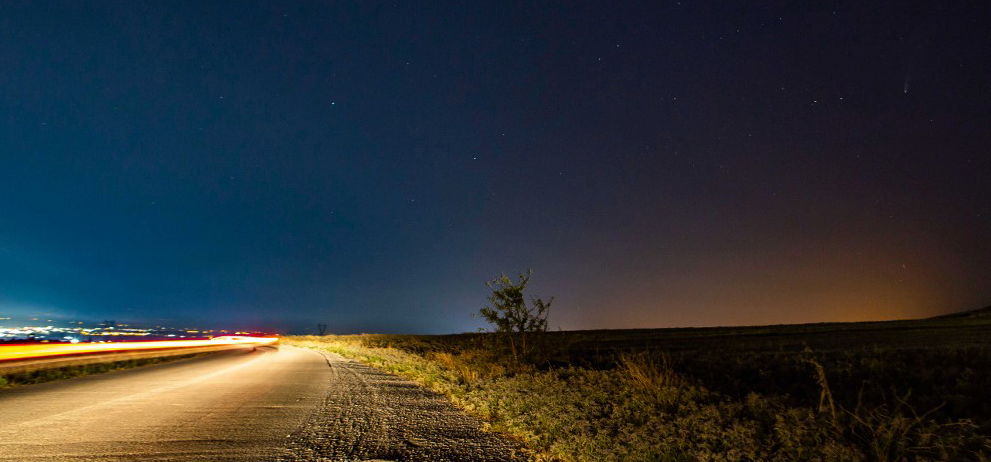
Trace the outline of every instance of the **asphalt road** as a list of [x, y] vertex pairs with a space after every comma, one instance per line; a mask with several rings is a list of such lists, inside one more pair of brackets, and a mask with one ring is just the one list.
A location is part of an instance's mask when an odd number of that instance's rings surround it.
[[511, 460], [518, 457], [519, 445], [505, 438], [479, 430], [481, 423], [457, 410], [443, 398], [396, 377], [334, 355], [284, 346], [279, 349], [264, 348], [217, 353], [204, 357], [100, 375], [0, 390], [0, 460], [93, 461], [123, 460], [214, 461], [407, 460]]

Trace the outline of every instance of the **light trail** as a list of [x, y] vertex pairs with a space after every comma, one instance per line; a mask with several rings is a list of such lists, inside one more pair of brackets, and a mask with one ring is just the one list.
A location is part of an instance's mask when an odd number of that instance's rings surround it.
[[229, 345], [270, 345], [278, 342], [279, 337], [222, 336], [209, 339], [197, 340], [173, 340], [95, 343], [46, 343], [24, 344], [0, 345], [0, 362], [23, 359], [33, 359], [56, 356], [143, 350], [188, 348]]

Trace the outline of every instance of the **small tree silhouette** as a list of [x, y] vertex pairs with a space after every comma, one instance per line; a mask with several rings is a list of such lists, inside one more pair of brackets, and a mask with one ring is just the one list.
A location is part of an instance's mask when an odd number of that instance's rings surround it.
[[527, 334], [534, 332], [545, 332], [547, 328], [547, 318], [549, 309], [553, 301], [553, 297], [546, 302], [539, 298], [532, 298], [530, 305], [526, 303], [524, 292], [532, 275], [532, 269], [518, 275], [518, 282], [514, 283], [505, 273], [496, 279], [485, 283], [493, 292], [488, 298], [490, 305], [482, 308], [479, 313], [481, 317], [494, 326], [496, 332], [504, 333], [508, 337], [510, 347], [514, 360], [518, 362], [521, 358], [527, 358], [529, 354], [529, 348], [527, 342]]
[[327, 330], [327, 324], [318, 323], [317, 326], [318, 335], [323, 336], [324, 336]]

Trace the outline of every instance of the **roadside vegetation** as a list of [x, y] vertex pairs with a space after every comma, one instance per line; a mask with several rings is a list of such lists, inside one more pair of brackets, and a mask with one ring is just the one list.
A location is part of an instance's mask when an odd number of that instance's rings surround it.
[[[698, 331], [699, 348], [675, 348], [675, 344], [693, 340], [686, 332], [673, 336], [659, 329], [652, 343], [645, 331], [627, 332], [637, 342], [607, 341], [624, 337], [624, 332], [556, 332], [538, 336], [543, 359], [528, 363], [513, 363], [508, 349], [499, 349], [494, 333], [432, 337], [422, 336], [368, 335], [284, 338], [287, 344], [323, 350], [353, 358], [409, 378], [450, 397], [457, 405], [489, 422], [492, 430], [508, 433], [525, 441], [541, 460], [869, 460], [989, 460], [991, 418], [984, 392], [991, 388], [989, 345], [946, 344], [885, 346], [870, 342], [873, 331], [863, 331], [863, 345], [823, 351], [805, 349], [800, 334], [764, 339], [765, 349], [754, 349], [751, 342], [719, 338], [748, 335]], [[830, 336], [825, 328], [816, 335]]]
[[724, 328], [664, 329], [546, 332], [547, 303], [535, 299], [528, 306], [522, 295], [530, 273], [515, 282], [504, 277], [490, 284], [494, 294], [481, 314], [496, 327], [495, 332], [441, 336], [365, 335], [286, 337], [283, 343], [337, 353], [409, 378], [447, 396], [459, 406], [489, 422], [491, 430], [507, 433], [526, 442], [538, 460], [593, 461], [737, 461], [741, 460], [822, 461], [991, 461], [991, 401], [985, 398], [991, 385], [991, 317], [987, 309], [962, 316], [914, 321]]
[[200, 356], [209, 353], [193, 353], [186, 355], [142, 358], [69, 366], [6, 374], [0, 374], [0, 389], [22, 385], [33, 384], [103, 373], [180, 360]]

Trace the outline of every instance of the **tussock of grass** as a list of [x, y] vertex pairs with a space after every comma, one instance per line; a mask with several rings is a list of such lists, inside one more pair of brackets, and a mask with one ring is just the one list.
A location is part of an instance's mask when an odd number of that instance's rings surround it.
[[[718, 391], [680, 366], [698, 363], [699, 357], [685, 358], [647, 349], [612, 354], [612, 360], [579, 367], [555, 359], [568, 342], [541, 346], [546, 355], [522, 364], [510, 362], [492, 336], [434, 337], [359, 335], [284, 338], [287, 344], [334, 352], [409, 378], [450, 397], [459, 406], [489, 422], [490, 429], [515, 435], [534, 449], [537, 460], [596, 461], [764, 460], [879, 461], [914, 460], [989, 460], [991, 444], [982, 428], [965, 419], [937, 418], [938, 408], [919, 413], [906, 394], [859, 392], [857, 402], [836, 401], [827, 378], [834, 363], [825, 366], [810, 352], [795, 351], [777, 357], [800, 369], [807, 384], [817, 388], [811, 399], [797, 398], [786, 393], [761, 393], [760, 380], [777, 381], [759, 374], [750, 375], [749, 385]], [[765, 363], [752, 363], [759, 370]]]

